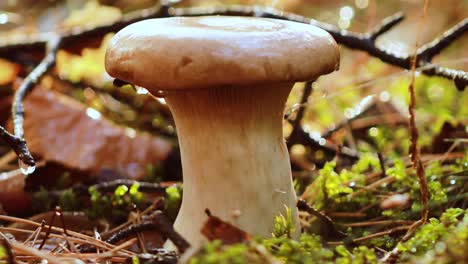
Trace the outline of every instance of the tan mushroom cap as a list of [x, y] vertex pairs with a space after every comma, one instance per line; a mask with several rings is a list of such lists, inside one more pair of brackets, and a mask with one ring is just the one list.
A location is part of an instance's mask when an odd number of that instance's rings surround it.
[[336, 42], [326, 31], [311, 25], [274, 19], [220, 16], [207, 16], [205, 17], [177, 17], [146, 20], [132, 24], [123, 29], [113, 37], [107, 49], [105, 66], [108, 73], [114, 77], [146, 88], [151, 91], [160, 90], [202, 88], [225, 85], [247, 85], [277, 82], [314, 80], [319, 76], [337, 70], [339, 63], [339, 51]]

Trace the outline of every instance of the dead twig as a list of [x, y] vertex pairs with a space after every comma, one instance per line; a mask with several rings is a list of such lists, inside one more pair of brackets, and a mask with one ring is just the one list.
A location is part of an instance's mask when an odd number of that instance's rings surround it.
[[[418, 227], [426, 223], [429, 215], [429, 193], [427, 183], [427, 181], [418, 146], [418, 130], [415, 121], [415, 111], [414, 109], [416, 105], [415, 87], [415, 82], [416, 74], [415, 70], [422, 55], [423, 60], [431, 60], [434, 55], [441, 51], [444, 47], [448, 46], [449, 41], [457, 38], [457, 32], [463, 32], [455, 28], [451, 33], [447, 33], [445, 41], [440, 41], [437, 43], [429, 44], [422, 48], [416, 50], [411, 58], [411, 80], [408, 88], [410, 96], [410, 102], [408, 107], [409, 115], [409, 128], [411, 137], [410, 142], [411, 142], [409, 151], [411, 162], [419, 181], [420, 187], [420, 192], [422, 208], [420, 218], [419, 220], [412, 224], [405, 235], [399, 243], [405, 242], [410, 239]], [[399, 253], [398, 247], [396, 247], [384, 256], [383, 261], [385, 263], [396, 261], [398, 259]], [[420, 19], [420, 25], [424, 21], [427, 11], [428, 0], [424, 0], [423, 13]], [[465, 19], [465, 24], [468, 24], [468, 19]], [[460, 88], [455, 80], [458, 89]]]
[[[81, 233], [68, 230], [69, 235], [87, 242], [85, 243], [91, 244], [102, 247], [104, 249], [109, 250], [113, 248], [115, 248], [115, 246], [105, 242], [86, 235]], [[31, 226], [39, 227], [41, 224], [30, 220], [21, 218], [4, 215], [0, 215], [0, 220], [3, 221], [13, 222], [25, 224]], [[54, 226], [50, 226], [51, 230], [55, 232], [60, 232], [63, 230], [62, 229]], [[49, 228], [49, 226], [45, 224], [44, 228]], [[54, 236], [54, 234], [50, 234], [50, 236]], [[28, 232], [31, 233], [32, 231]], [[6, 228], [1, 228], [4, 229]], [[128, 253], [130, 252], [125, 252]]]
[[21, 162], [29, 166], [35, 166], [35, 162], [26, 145], [26, 141], [24, 139], [24, 132], [23, 128], [24, 114], [23, 100], [26, 95], [55, 64], [56, 62], [56, 55], [61, 45], [61, 37], [54, 35], [49, 38], [46, 47], [46, 55], [39, 65], [25, 78], [15, 93], [12, 106], [12, 114], [14, 130], [14, 135], [10, 134], [6, 129], [0, 126], [0, 136], [15, 152]]
[[382, 220], [378, 221], [372, 221], [360, 222], [345, 224], [343, 224], [343, 226], [350, 227], [360, 227], [375, 226], [394, 225], [410, 225], [414, 223], [414, 221], [404, 220]]
[[354, 238], [352, 242], [356, 243], [360, 243], [371, 239], [387, 235], [390, 235], [410, 229], [410, 226], [400, 226], [392, 228], [391, 229], [376, 233], [363, 237], [357, 238], [355, 240]]
[[[46, 234], [41, 243], [38, 249], [41, 250], [45, 244], [50, 235], [52, 227], [53, 227], [55, 220], [56, 214], [57, 216], [57, 212], [56, 210], [52, 216], [52, 218], [48, 228], [46, 232]], [[45, 225], [40, 225], [43, 226]], [[65, 231], [65, 228], [64, 229]]]
[[296, 116], [294, 120], [290, 122], [292, 126], [292, 131], [289, 137], [288, 144], [288, 148], [290, 149], [292, 143], [290, 142], [295, 142], [296, 140], [295, 139], [299, 136], [298, 134], [302, 129], [301, 121], [302, 121], [305, 109], [304, 105], [306, 104], [308, 99], [312, 92], [312, 88], [313, 81], [308, 81], [310, 82], [306, 82], [303, 91], [299, 105], [299, 109], [297, 111]]
[[178, 233], [174, 229], [171, 222], [169, 220], [161, 211], [157, 211], [142, 222], [142, 223], [130, 226], [117, 232], [106, 240], [106, 243], [113, 244], [118, 242], [131, 236], [134, 236], [143, 231], [156, 230], [160, 232], [163, 236], [171, 240], [178, 249], [180, 253], [185, 252], [191, 245]]
[[298, 199], [297, 204], [297, 206], [300, 211], [304, 211], [316, 217], [322, 224], [324, 228], [320, 230], [322, 236], [329, 237], [331, 236], [337, 238], [343, 238], [348, 236], [344, 233], [337, 229], [331, 218], [324, 214], [318, 211], [313, 208], [305, 201], [301, 199]]
[[26, 145], [26, 141], [22, 138], [16, 136], [9, 133], [4, 127], [0, 126], [0, 138], [4, 140], [16, 154], [20, 160], [21, 160], [26, 164], [30, 166], [35, 166], [35, 162], [30, 153], [29, 150]]
[[[411, 81], [408, 88], [410, 96], [410, 102], [408, 107], [409, 115], [409, 127], [411, 139], [411, 143], [409, 151], [411, 160], [420, 184], [420, 191], [422, 208], [420, 221], [416, 222], [412, 228], [410, 229], [405, 237], [412, 233], [420, 224], [425, 224], [428, 218], [429, 210], [428, 204], [429, 198], [429, 193], [423, 165], [421, 160], [420, 153], [418, 146], [418, 130], [416, 126], [415, 117], [416, 96], [415, 95], [415, 80], [416, 76], [415, 69], [420, 55], [428, 57], [430, 60], [435, 53], [438, 45], [434, 45], [427, 48], [421, 53], [419, 50], [414, 53], [411, 62], [411, 71], [412, 69]], [[420, 21], [420, 25], [426, 16], [428, 0], [426, 0], [424, 2], [423, 14]], [[429, 51], [429, 54], [423, 53]]]

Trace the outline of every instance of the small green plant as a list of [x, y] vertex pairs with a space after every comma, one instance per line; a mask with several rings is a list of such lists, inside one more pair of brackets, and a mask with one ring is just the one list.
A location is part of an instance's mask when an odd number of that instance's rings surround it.
[[7, 258], [8, 256], [8, 254], [6, 248], [2, 245], [0, 245], [0, 260], [3, 260]]
[[[412, 238], [405, 242], [398, 245], [398, 250], [404, 254], [404, 258], [408, 258], [413, 255], [422, 255], [435, 248], [435, 245], [442, 239], [454, 239], [450, 236], [456, 237], [458, 235], [468, 237], [468, 210], [464, 210], [459, 208], [450, 208], [439, 218], [441, 219], [431, 218], [428, 223], [418, 228]], [[459, 246], [468, 245], [468, 241], [461, 240]], [[461, 222], [459, 219], [463, 214], [463, 219]], [[463, 225], [464, 221], [467, 224]]]
[[275, 217], [272, 236], [277, 238], [280, 237], [285, 236], [289, 238], [291, 238], [291, 236], [294, 232], [294, 227], [292, 217], [292, 212], [290, 208], [287, 207], [285, 208], [286, 212], [285, 211], [286, 217], [285, 215], [281, 214]]
[[48, 211], [52, 208], [53, 204], [52, 198], [49, 196], [49, 192], [45, 187], [41, 186], [40, 185], [39, 191], [33, 194], [32, 205], [35, 210], [40, 211]]
[[287, 237], [288, 236], [275, 237], [267, 239], [258, 238], [254, 241], [246, 243], [231, 245], [222, 245], [220, 241], [213, 241], [204, 245], [203, 249], [196, 254], [190, 261], [191, 264], [206, 263], [277, 263], [300, 264], [330, 264], [334, 263], [345, 264], [372, 264], [377, 263], [378, 258], [373, 249], [363, 246], [359, 246], [350, 250], [344, 246], [328, 247], [323, 244], [320, 236], [311, 234], [303, 233], [298, 241]]
[[334, 255], [333, 249], [330, 249], [323, 246], [321, 242], [321, 238], [317, 235], [303, 233], [298, 241], [291, 239], [285, 236], [266, 239], [261, 242], [271, 254], [283, 263], [331, 263]]
[[168, 217], [172, 220], [175, 220], [176, 217], [180, 207], [182, 200], [182, 189], [179, 185], [174, 185], [167, 188], [166, 187], [165, 206], [165, 212]]
[[160, 164], [148, 164], [145, 169], [146, 169], [145, 177], [145, 181], [154, 183], [158, 183], [162, 181], [162, 177], [165, 173], [162, 165]]
[[70, 189], [66, 189], [62, 191], [60, 196], [59, 199], [59, 204], [62, 210], [67, 211], [71, 211], [76, 210], [80, 208], [80, 204], [78, 198], [71, 188]]
[[139, 260], [138, 256], [132, 256], [131, 261], [132, 259], [132, 264], [140, 264], [140, 260]]
[[138, 190], [140, 184], [136, 183], [129, 187], [122, 185], [118, 186], [114, 191], [112, 195], [104, 195], [98, 191], [96, 187], [90, 187], [88, 190], [90, 197], [91, 205], [87, 212], [89, 217], [93, 219], [100, 218], [106, 218], [118, 222], [125, 220], [128, 215], [129, 210], [133, 210], [135, 208], [141, 208], [145, 202], [144, 195]]
[[196, 257], [190, 259], [189, 264], [206, 264], [229, 263], [235, 264], [254, 263], [269, 263], [265, 262], [265, 258], [260, 254], [256, 248], [249, 244], [238, 244], [227, 246], [223, 246], [220, 240], [215, 240], [204, 245], [201, 251], [197, 255]]

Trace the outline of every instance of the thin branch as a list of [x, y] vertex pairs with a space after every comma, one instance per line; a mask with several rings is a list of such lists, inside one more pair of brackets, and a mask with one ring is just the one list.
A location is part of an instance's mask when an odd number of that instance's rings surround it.
[[305, 201], [301, 199], [298, 199], [297, 204], [297, 206], [300, 211], [304, 211], [316, 217], [323, 225], [323, 229], [320, 230], [321, 235], [326, 237], [343, 238], [347, 237], [347, 234], [342, 232], [336, 228], [336, 227], [331, 218], [324, 214], [318, 211], [313, 208]]
[[134, 236], [141, 232], [145, 231], [154, 230], [154, 225], [150, 222], [143, 222], [143, 223], [132, 225], [124, 229], [118, 231], [118, 232], [114, 234], [106, 240], [106, 243], [112, 244], [116, 244], [118, 242], [128, 238], [129, 237]]
[[155, 225], [162, 235], [171, 240], [174, 244], [179, 250], [180, 254], [184, 252], [191, 246], [188, 241], [187, 241], [174, 229], [173, 225], [169, 219], [162, 213], [162, 212], [158, 211], [153, 214], [150, 217], [151, 222]]
[[31, 166], [35, 166], [35, 162], [30, 153], [26, 145], [26, 141], [22, 138], [17, 137], [9, 133], [4, 127], [0, 126], [0, 138], [4, 140], [16, 154], [19, 158], [21, 160], [25, 163]]
[[[422, 209], [421, 212], [421, 220], [422, 224], [425, 224], [428, 218], [429, 210], [428, 204], [429, 200], [429, 194], [427, 182], [423, 165], [421, 159], [420, 154], [420, 150], [418, 146], [418, 142], [419, 134], [415, 119], [416, 115], [415, 111], [416, 103], [415, 87], [416, 75], [415, 69], [416, 69], [419, 56], [421, 54], [420, 49], [413, 54], [411, 61], [411, 72], [412, 70], [411, 80], [408, 88], [410, 97], [410, 101], [408, 106], [409, 116], [409, 121], [410, 139], [411, 143], [410, 145], [409, 152], [413, 167], [419, 180]], [[428, 0], [425, 0], [424, 3], [423, 14], [420, 20], [420, 27], [426, 16], [427, 10]], [[422, 49], [424, 53], [427, 50], [436, 50], [437, 45], [433, 45], [434, 48]], [[413, 225], [417, 226], [418, 222]], [[426, 55], [430, 57], [432, 56]]]
[[306, 104], [309, 97], [312, 92], [312, 85], [313, 83], [314, 82], [310, 81], [305, 84], [302, 95], [301, 100], [299, 104], [300, 106], [298, 110], [297, 111], [296, 116], [294, 120], [290, 122], [292, 126], [292, 131], [289, 137], [288, 142], [288, 147], [289, 149], [296, 140], [295, 139], [300, 135], [298, 134], [302, 129], [301, 121], [302, 121], [305, 109], [304, 105]]
[[142, 223], [134, 225], [119, 231], [106, 240], [106, 243], [114, 244], [130, 236], [133, 236], [143, 231], [156, 230], [160, 232], [163, 236], [171, 240], [178, 249], [182, 253], [188, 249], [190, 245], [181, 235], [174, 230], [172, 224], [166, 216], [159, 211], [158, 211], [151, 215], [148, 220], [147, 220]]
[[35, 166], [35, 162], [26, 145], [24, 138], [23, 124], [24, 118], [24, 112], [23, 101], [25, 96], [55, 64], [56, 60], [56, 55], [61, 44], [61, 37], [54, 35], [49, 40], [47, 43], [47, 54], [40, 64], [25, 78], [16, 92], [13, 99], [12, 110], [12, 114], [14, 129], [14, 135], [10, 134], [6, 129], [0, 126], [0, 136], [15, 152], [23, 163], [30, 166]]
[[387, 176], [386, 171], [385, 160], [382, 153], [379, 151], [377, 154], [377, 156], [379, 161], [379, 165], [382, 172], [381, 174], [381, 178], [386, 178]]
[[325, 140], [325, 142], [320, 142], [311, 137], [304, 129], [300, 129], [297, 133], [297, 137], [293, 139], [288, 140], [288, 144], [292, 145], [297, 144], [301, 144], [309, 146], [313, 149], [321, 149], [328, 154], [337, 154], [340, 150], [340, 154], [342, 157], [346, 157], [351, 160], [355, 160], [359, 159], [359, 153], [356, 151], [347, 147], [342, 147], [340, 148], [335, 145], [331, 144]]
[[47, 44], [46, 51], [46, 55], [39, 65], [25, 78], [16, 92], [13, 99], [12, 112], [13, 121], [15, 136], [19, 138], [24, 138], [23, 123], [24, 108], [22, 103], [24, 99], [28, 92], [34, 88], [38, 83], [43, 76], [55, 66], [56, 60], [56, 55], [61, 45], [61, 38], [56, 35], [52, 35]]
[[301, 124], [304, 114], [305, 109], [303, 106], [306, 104], [309, 97], [312, 92], [312, 87], [313, 81], [308, 81], [310, 82], [306, 82], [303, 92], [300, 103], [299, 102], [300, 107], [297, 111], [294, 121], [290, 122], [292, 126], [292, 131], [287, 141], [287, 145], [289, 150], [294, 144], [300, 143], [309, 146], [314, 149], [322, 149], [329, 153], [336, 154], [338, 153], [352, 160], [359, 159], [359, 154], [353, 150], [346, 147], [342, 147], [340, 148], [328, 142], [322, 143], [313, 138], [306, 132], [304, 130]]
[[414, 223], [414, 221], [404, 220], [380, 220], [376, 221], [372, 221], [360, 222], [345, 224], [343, 224], [343, 226], [348, 227], [362, 227], [375, 226], [394, 225], [410, 225]]
[[363, 118], [363, 116], [367, 114], [376, 106], [376, 102], [375, 101], [370, 104], [365, 105], [361, 111], [355, 114], [351, 117], [346, 119], [339, 123], [335, 125], [331, 128], [323, 133], [321, 137], [328, 138], [333, 134], [338, 131], [347, 126], [355, 120]]
[[401, 12], [399, 12], [395, 14], [386, 18], [378, 25], [373, 28], [368, 34], [368, 38], [373, 41], [374, 41], [380, 36], [388, 31], [399, 23], [404, 20], [404, 14]]
[[357, 238], [352, 240], [353, 243], [360, 243], [374, 238], [381, 237], [386, 235], [390, 235], [408, 230], [411, 227], [409, 226], [400, 226], [392, 228], [391, 229], [376, 233], [363, 237]]
[[[410, 139], [411, 143], [409, 149], [409, 153], [412, 164], [419, 181], [420, 192], [420, 196], [422, 207], [419, 220], [412, 224], [404, 236], [399, 243], [399, 244], [409, 240], [414, 234], [418, 227], [426, 223], [428, 219], [429, 211], [429, 194], [427, 181], [420, 155], [420, 150], [418, 146], [418, 139], [419, 135], [417, 127], [415, 123], [415, 108], [416, 104], [415, 85], [416, 72], [415, 71], [417, 64], [421, 57], [425, 61], [431, 60], [433, 56], [439, 52], [445, 47], [447, 47], [450, 41], [455, 39], [462, 34], [456, 32], [463, 32], [467, 29], [460, 31], [456, 29], [451, 32], [450, 29], [446, 35], [445, 41], [441, 41], [437, 43], [431, 43], [415, 51], [411, 58], [411, 80], [408, 89], [410, 97], [410, 101], [408, 106], [409, 116], [409, 129], [411, 138]], [[382, 260], [385, 263], [397, 261], [399, 254], [399, 250], [397, 245], [392, 251], [386, 254]], [[424, 3], [422, 15], [420, 19], [420, 26], [421, 26], [426, 17], [427, 12], [428, 0], [424, 0]], [[465, 25], [468, 24], [468, 20], [465, 20]]]
[[38, 249], [41, 250], [45, 244], [47, 240], [50, 236], [51, 231], [55, 221], [55, 218], [57, 214], [57, 212], [53, 212], [55, 213], [53, 214], [49, 225], [45, 236], [42, 241]]
[[426, 44], [418, 49], [418, 57], [420, 61], [426, 61], [428, 62], [432, 60], [434, 56], [440, 53], [445, 49], [452, 43], [463, 35], [468, 29], [468, 18], [465, 19], [453, 27], [448, 30], [439, 37], [431, 42]]

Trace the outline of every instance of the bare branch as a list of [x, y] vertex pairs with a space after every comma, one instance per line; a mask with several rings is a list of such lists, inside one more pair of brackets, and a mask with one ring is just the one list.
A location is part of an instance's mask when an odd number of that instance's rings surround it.
[[56, 35], [52, 35], [47, 43], [46, 50], [46, 56], [41, 62], [23, 81], [18, 89], [15, 93], [13, 100], [12, 111], [14, 130], [15, 136], [20, 138], [24, 138], [23, 123], [23, 119], [24, 112], [23, 101], [28, 92], [33, 89], [43, 76], [55, 66], [56, 60], [56, 55], [61, 45], [61, 38]]
[[371, 41], [375, 41], [378, 37], [385, 33], [398, 24], [404, 19], [404, 14], [401, 12], [399, 12], [395, 14], [386, 18], [370, 32], [368, 33], [368, 37]]
[[300, 211], [304, 211], [314, 216], [320, 221], [323, 226], [323, 227], [320, 231], [321, 235], [326, 237], [343, 238], [347, 237], [347, 234], [344, 233], [337, 229], [331, 218], [324, 214], [318, 211], [313, 208], [305, 201], [301, 199], [298, 199], [297, 204], [297, 206]]
[[157, 211], [141, 224], [133, 225], [127, 228], [121, 230], [106, 240], [106, 243], [114, 244], [130, 236], [133, 236], [143, 231], [154, 230], [158, 231], [165, 237], [171, 240], [178, 249], [181, 254], [188, 249], [190, 245], [180, 234], [175, 231], [172, 224], [166, 216], [160, 211]]
[[435, 56], [445, 49], [452, 43], [459, 38], [465, 33], [467, 32], [468, 28], [468, 18], [465, 19], [444, 33], [439, 37], [430, 42], [418, 49], [418, 57], [420, 61], [424, 61], [428, 62], [432, 60], [434, 56]]
[[47, 55], [37, 67], [25, 78], [16, 92], [13, 99], [12, 110], [12, 115], [15, 135], [12, 135], [6, 131], [7, 130], [0, 126], [0, 137], [4, 139], [16, 153], [22, 162], [30, 166], [34, 166], [35, 162], [26, 145], [23, 128], [24, 114], [23, 100], [26, 95], [55, 64], [56, 60], [56, 55], [61, 44], [61, 37], [54, 35], [47, 41]]
[[17, 137], [9, 133], [4, 127], [0, 126], [0, 138], [2, 138], [10, 147], [23, 162], [31, 166], [34, 166], [35, 164], [34, 160], [31, 155], [26, 145], [26, 141], [22, 138]]
[[305, 109], [303, 106], [307, 101], [312, 91], [312, 85], [313, 83], [314, 82], [310, 81], [306, 83], [304, 87], [303, 92], [300, 103], [299, 102], [300, 107], [297, 111], [296, 116], [294, 120], [290, 122], [292, 126], [292, 131], [289, 137], [288, 143], [288, 147], [289, 149], [292, 145], [292, 144], [296, 143], [297, 137], [299, 137], [299, 134], [302, 129], [301, 121], [302, 121]]

